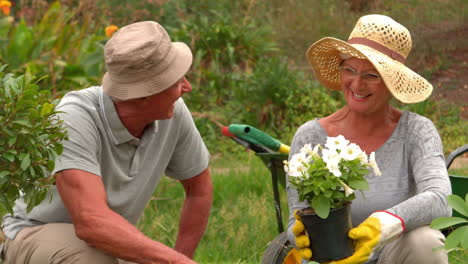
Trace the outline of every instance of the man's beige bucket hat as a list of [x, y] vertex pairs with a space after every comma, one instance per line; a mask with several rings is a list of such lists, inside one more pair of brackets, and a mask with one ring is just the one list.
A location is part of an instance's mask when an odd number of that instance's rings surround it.
[[192, 63], [192, 54], [189, 48], [186, 44], [178, 42], [172, 42], [166, 30], [158, 23], [151, 21], [145, 21], [128, 25], [118, 30], [106, 44], [104, 50], [105, 60], [107, 71], [103, 79], [102, 86], [105, 93], [110, 96], [122, 100], [145, 97], [161, 92], [173, 85], [186, 74]]

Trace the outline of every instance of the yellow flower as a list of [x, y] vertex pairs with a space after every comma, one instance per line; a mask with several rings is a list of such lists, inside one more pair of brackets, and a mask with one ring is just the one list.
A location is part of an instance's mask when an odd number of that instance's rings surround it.
[[111, 37], [115, 32], [116, 31], [119, 29], [116, 25], [110, 25], [105, 28], [105, 32], [107, 37]]
[[10, 14], [11, 2], [6, 0], [0, 0], [0, 9], [2, 10], [3, 14], [8, 16]]

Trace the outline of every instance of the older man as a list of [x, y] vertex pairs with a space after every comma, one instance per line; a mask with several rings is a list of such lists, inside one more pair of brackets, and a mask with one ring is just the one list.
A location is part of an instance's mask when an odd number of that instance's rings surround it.
[[[69, 137], [53, 171], [56, 175], [56, 185], [51, 188], [50, 196], [27, 214], [23, 200], [17, 200], [14, 216], [8, 214], [4, 219], [4, 230], [7, 237], [3, 253], [4, 263], [181, 263], [196, 263], [191, 259], [206, 228], [212, 201], [212, 185], [208, 167], [209, 154], [195, 126], [190, 113], [181, 96], [193, 89], [184, 76], [192, 63], [192, 53], [184, 43], [172, 42], [164, 28], [156, 22], [145, 21], [132, 24], [122, 28], [105, 45], [105, 58], [107, 70], [101, 86], [68, 93], [62, 100], [58, 108], [67, 127]], [[142, 234], [135, 226], [163, 174], [180, 181], [184, 188], [186, 195], [182, 210], [175, 248], [171, 248]]]

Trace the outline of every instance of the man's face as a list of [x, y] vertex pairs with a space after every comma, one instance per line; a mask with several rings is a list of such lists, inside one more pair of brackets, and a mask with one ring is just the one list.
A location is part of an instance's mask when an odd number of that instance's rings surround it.
[[144, 108], [142, 111], [142, 115], [151, 120], [160, 120], [172, 118], [174, 112], [175, 102], [184, 94], [192, 91], [192, 86], [185, 77], [183, 77], [167, 89], [161, 92], [145, 98], [143, 103]]

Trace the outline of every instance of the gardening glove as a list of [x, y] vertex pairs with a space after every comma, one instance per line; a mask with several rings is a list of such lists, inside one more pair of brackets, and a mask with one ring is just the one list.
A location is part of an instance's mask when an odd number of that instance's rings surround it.
[[292, 228], [292, 233], [294, 234], [296, 247], [298, 251], [300, 256], [304, 259], [307, 260], [311, 259], [312, 255], [312, 251], [309, 247], [310, 245], [310, 241], [305, 231], [305, 227], [300, 218], [297, 214], [297, 210], [294, 211], [295, 222]]
[[355, 241], [355, 251], [353, 255], [347, 258], [340, 260], [331, 262], [330, 264], [357, 264], [366, 262], [377, 252], [381, 250], [384, 246], [395, 239], [405, 231], [404, 221], [401, 218], [387, 211], [378, 211], [373, 213], [357, 227], [350, 230], [348, 236]]

